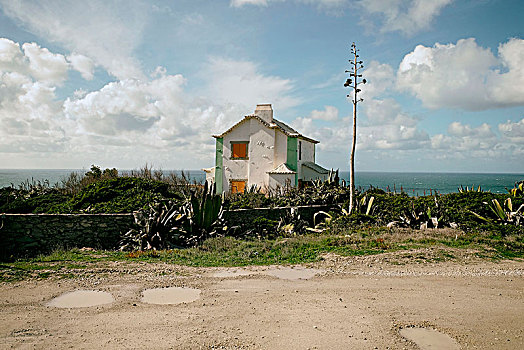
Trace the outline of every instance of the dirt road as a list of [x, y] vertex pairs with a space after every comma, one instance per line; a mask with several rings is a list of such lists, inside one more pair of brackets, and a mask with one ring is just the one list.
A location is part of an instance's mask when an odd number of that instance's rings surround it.
[[[193, 268], [169, 265], [124, 262], [96, 264], [75, 272], [77, 278], [36, 280], [0, 284], [0, 348], [43, 348], [188, 349], [412, 349], [424, 348], [424, 339], [414, 342], [402, 337], [402, 329], [417, 327], [436, 330], [452, 342], [451, 348], [474, 349], [524, 349], [524, 261], [488, 262], [474, 259], [455, 262], [415, 263], [412, 254], [405, 259], [388, 255], [347, 259], [329, 254], [322, 262], [301, 267]], [[79, 308], [60, 308], [47, 305], [56, 297], [75, 290], [92, 290], [109, 292], [115, 300], [109, 304]], [[171, 305], [147, 304], [142, 299], [144, 289], [161, 287], [182, 287], [200, 290], [199, 298], [193, 302]]]

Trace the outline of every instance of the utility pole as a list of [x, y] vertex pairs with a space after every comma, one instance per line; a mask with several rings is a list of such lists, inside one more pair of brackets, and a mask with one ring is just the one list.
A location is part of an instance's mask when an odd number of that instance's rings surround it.
[[[349, 77], [344, 84], [344, 87], [348, 87], [353, 89], [353, 97], [352, 101], [353, 105], [353, 135], [352, 146], [350, 154], [350, 201], [348, 213], [351, 214], [355, 205], [355, 186], [354, 157], [355, 153], [357, 132], [356, 131], [357, 103], [363, 101], [363, 99], [358, 99], [357, 96], [360, 91], [358, 85], [366, 83], [366, 79], [358, 80], [362, 78], [362, 74], [358, 74], [359, 70], [364, 68], [362, 60], [358, 61], [359, 56], [358, 53], [359, 51], [356, 47], [354, 41], [351, 46], [351, 54], [354, 58], [349, 60], [350, 64], [350, 70], [346, 70], [345, 73], [349, 73]], [[351, 98], [351, 93], [346, 96]]]

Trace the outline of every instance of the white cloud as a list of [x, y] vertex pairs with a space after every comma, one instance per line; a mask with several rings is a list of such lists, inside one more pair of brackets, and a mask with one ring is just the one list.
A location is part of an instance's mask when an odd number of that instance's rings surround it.
[[[89, 93], [81, 99], [67, 99], [64, 103], [64, 111], [69, 118], [77, 120], [85, 132], [103, 135], [111, 135], [124, 134], [130, 131], [136, 131], [143, 132], [150, 128], [158, 118], [159, 112], [157, 105], [163, 101], [158, 101], [159, 95], [154, 93], [155, 88], [154, 84], [160, 84], [156, 80], [150, 83], [145, 83], [135, 80], [126, 80], [122, 81], [109, 83], [100, 90]], [[178, 81], [183, 80], [181, 76], [173, 76], [175, 84], [165, 88], [164, 95], [168, 94], [172, 88], [178, 89]]]
[[0, 71], [26, 71], [27, 59], [23, 53], [20, 49], [20, 45], [6, 38], [0, 38]]
[[367, 80], [366, 84], [361, 86], [362, 91], [360, 96], [364, 97], [364, 101], [360, 105], [365, 119], [360, 122], [358, 142], [360, 149], [367, 150], [402, 150], [417, 149], [426, 147], [429, 141], [429, 137], [426, 132], [417, 128], [419, 120], [405, 112], [395, 98], [389, 97], [394, 88], [395, 77], [393, 68], [387, 64], [381, 64], [375, 61], [371, 61], [369, 65], [363, 72]]
[[[327, 10], [331, 10], [344, 7], [349, 3], [348, 0], [291, 0], [296, 3], [311, 5], [316, 5], [318, 9]], [[231, 0], [229, 6], [239, 8], [247, 5], [267, 7], [271, 3], [281, 3], [290, 0]]]
[[437, 43], [432, 47], [417, 46], [414, 51], [406, 55], [400, 64], [397, 76], [398, 88], [412, 93], [424, 103], [428, 108], [457, 108], [469, 110], [479, 110], [524, 105], [524, 39], [512, 39], [499, 46], [499, 57], [495, 57], [491, 50], [478, 46], [474, 38], [460, 40], [455, 44], [442, 45]]
[[320, 141], [316, 148], [321, 152], [334, 153], [339, 153], [343, 150], [350, 150], [348, 148], [351, 144], [351, 132], [350, 134], [351, 126], [351, 122], [349, 118], [343, 118], [328, 125], [324, 125], [320, 126], [316, 124], [313, 118], [309, 117], [298, 117], [290, 123], [293, 128], [304, 135]]
[[[389, 97], [394, 86], [395, 76], [393, 68], [389, 65], [374, 61], [362, 72], [368, 83], [361, 86], [362, 91], [359, 96], [364, 97], [364, 101], [359, 104], [359, 112], [357, 122], [357, 151], [406, 151], [427, 148], [430, 143], [430, 137], [426, 132], [418, 128], [419, 120], [403, 111], [401, 106], [394, 98]], [[320, 141], [318, 148], [323, 152], [338, 152], [348, 150], [352, 142], [352, 115], [341, 118], [338, 117], [338, 109], [331, 106], [326, 106], [324, 111], [313, 110], [308, 117], [298, 118], [291, 123], [297, 130], [304, 134]], [[323, 120], [323, 124], [318, 124], [316, 120]]]
[[495, 136], [491, 130], [491, 128], [488, 124], [484, 123], [477, 128], [473, 128], [469, 125], [465, 125], [459, 122], [452, 122], [448, 127], [448, 133], [453, 136], [460, 137], [471, 137], [471, 136], [479, 138], [491, 138]]
[[231, 0], [230, 5], [230, 6], [235, 7], [241, 7], [247, 5], [263, 6], [267, 6], [268, 5], [268, 1], [266, 0]]
[[388, 124], [380, 127], [366, 126], [360, 128], [359, 135], [361, 140], [360, 145], [361, 150], [414, 150], [424, 148], [429, 143], [429, 138], [426, 132], [418, 129], [415, 127], [411, 127], [404, 125]]
[[67, 77], [67, 72], [69, 68], [69, 64], [68, 63], [63, 55], [51, 53], [48, 49], [42, 48], [35, 43], [26, 43], [21, 46], [25, 55], [29, 61], [29, 69], [32, 75], [38, 80], [55, 84], [61, 84]]
[[379, 128], [383, 125], [391, 124], [401, 126], [407, 126], [411, 127], [416, 125], [419, 120], [403, 111], [401, 105], [395, 100], [391, 98], [385, 98], [383, 99], [370, 99], [361, 104], [362, 109], [366, 117], [366, 125], [374, 125]]
[[390, 0], [386, 1], [380, 0], [361, 0], [357, 2], [358, 6], [364, 10], [366, 14], [362, 17], [362, 23], [368, 26], [374, 26], [375, 19], [378, 15], [382, 21], [380, 31], [381, 33], [397, 31], [407, 35], [410, 35], [429, 28], [433, 20], [441, 11], [444, 7], [450, 4], [454, 0], [434, 0], [430, 1], [424, 0]]
[[260, 72], [260, 67], [251, 61], [240, 61], [215, 57], [210, 59], [203, 72], [208, 84], [206, 94], [218, 102], [225, 104], [241, 105], [250, 110], [257, 104], [262, 103], [272, 103], [275, 109], [281, 110], [295, 106], [301, 101], [292, 96], [294, 86], [291, 80], [282, 78], [277, 76], [269, 76]]
[[60, 85], [67, 77], [67, 73], [69, 68], [69, 64], [63, 55], [51, 53], [48, 49], [42, 48], [35, 43], [24, 43], [21, 49], [19, 44], [12, 41], [6, 38], [0, 38], [0, 72], [16, 73], [30, 76], [41, 82], [57, 85]]
[[95, 65], [93, 61], [89, 58], [83, 55], [74, 53], [66, 57], [70, 63], [73, 69], [74, 69], [81, 73], [82, 77], [87, 80], [92, 80], [94, 76], [94, 71]]
[[300, 4], [316, 6], [318, 10], [322, 10], [330, 14], [337, 15], [346, 8], [351, 7], [362, 10], [361, 17], [361, 23], [373, 30], [376, 22], [380, 22], [379, 26], [382, 33], [399, 31], [406, 35], [410, 35], [429, 28], [434, 18], [439, 15], [442, 9], [454, 0], [390, 0], [386, 1], [382, 0], [360, 0], [356, 1], [344, 0], [230, 0], [230, 6], [237, 8], [248, 6], [268, 7], [272, 4], [282, 3], [286, 1]]
[[79, 71], [84, 78], [88, 80], [93, 79], [94, 69], [94, 62], [89, 58], [79, 54], [74, 53], [66, 57], [60, 54], [52, 53], [46, 48], [41, 47], [35, 43], [24, 43], [21, 49], [19, 44], [12, 41], [6, 38], [0, 38], [0, 72], [15, 72], [29, 76], [40, 82], [52, 85], [60, 85], [67, 79], [69, 70], [72, 69]]
[[322, 111], [317, 110], [313, 110], [310, 115], [311, 120], [312, 119], [328, 121], [336, 121], [338, 118], [338, 114], [339, 112], [337, 108], [332, 106], [325, 106], [325, 109]]
[[484, 123], [476, 127], [458, 122], [452, 122], [448, 127], [448, 135], [438, 134], [433, 136], [431, 140], [432, 148], [436, 150], [447, 150], [449, 156], [455, 156], [459, 158], [470, 156], [481, 157], [489, 154], [493, 155], [498, 147], [500, 150], [501, 141], [491, 129], [490, 125]]
[[97, 163], [114, 164], [120, 167], [131, 167], [148, 162], [172, 167], [176, 164], [194, 168], [213, 163], [214, 141], [211, 135], [222, 132], [235, 123], [245, 114], [252, 112], [256, 104], [267, 101], [275, 104], [275, 109], [279, 111], [296, 105], [298, 101], [292, 95], [293, 85], [291, 81], [277, 76], [268, 76], [261, 73], [259, 67], [251, 62], [214, 58], [204, 73], [207, 85], [198, 91], [203, 95], [196, 98], [185, 91], [186, 79], [181, 75], [169, 75], [164, 67], [157, 67], [148, 79], [125, 79], [108, 83], [99, 90], [88, 92], [80, 89], [64, 100], [59, 100], [55, 94], [56, 86], [62, 83], [69, 69], [76, 69], [86, 78], [92, 78], [94, 63], [85, 56], [74, 53], [65, 58], [33, 43], [21, 45], [7, 39], [0, 39], [0, 147], [1, 159], [15, 166], [23, 166], [15, 155], [22, 152], [26, 161], [30, 160], [33, 166], [52, 166], [49, 157], [60, 158], [62, 163], [75, 167]]
[[[140, 43], [141, 34], [147, 20], [148, 10], [147, 4], [140, 1], [127, 2], [94, 0], [78, 2], [64, 1], [28, 2], [4, 0], [0, 0], [4, 14], [18, 21], [32, 31], [49, 40], [60, 43], [73, 52], [92, 58], [96, 64], [102, 66], [111, 74], [120, 79], [133, 78], [143, 78], [139, 64], [132, 56], [134, 50]], [[85, 70], [80, 72], [86, 74]]]
[[28, 74], [28, 67], [22, 65], [20, 71], [6, 71], [4, 67], [0, 72], [0, 154], [25, 152], [29, 154], [33, 152], [55, 151], [64, 150], [67, 144], [67, 139], [64, 128], [68, 122], [63, 117], [61, 110], [61, 103], [56, 100], [55, 87], [49, 85], [49, 76], [45, 76], [46, 81], [37, 81]]
[[493, 84], [491, 92], [492, 100], [499, 101], [504, 105], [524, 105], [524, 40], [516, 38], [512, 38], [508, 42], [500, 44], [498, 48], [499, 58], [502, 66], [502, 70], [491, 75], [492, 79], [487, 82]]
[[[524, 120], [516, 122], [509, 121], [498, 126], [501, 136], [495, 133], [492, 126], [485, 123], [475, 126], [459, 122], [450, 123], [447, 132], [432, 136], [420, 126], [421, 118], [407, 113], [399, 102], [397, 94], [397, 75], [392, 67], [372, 60], [362, 73], [367, 80], [367, 84], [361, 86], [362, 91], [359, 96], [364, 97], [364, 102], [359, 104], [357, 147], [357, 163], [359, 158], [362, 163], [373, 164], [369, 159], [380, 161], [397, 170], [401, 170], [398, 164], [405, 163], [408, 158], [424, 164], [430, 164], [429, 159], [443, 161], [447, 167], [464, 168], [456, 164], [457, 159], [463, 160], [463, 164], [468, 164], [465, 168], [477, 165], [478, 159], [504, 159], [511, 163], [523, 155], [522, 147], [517, 146], [524, 141]], [[315, 110], [308, 117], [298, 118], [291, 123], [297, 130], [320, 141], [318, 148], [323, 156], [331, 155], [338, 160], [331, 165], [341, 164], [341, 156], [347, 156], [351, 142], [351, 128], [352, 124], [350, 116], [320, 123], [314, 118], [323, 114]], [[477, 70], [487, 63], [497, 62], [487, 49], [468, 53], [468, 47], [464, 48], [463, 52], [456, 59], [456, 64], [466, 68], [470, 62], [470, 54], [480, 61], [472, 70]], [[434, 57], [427, 54], [434, 49], [421, 47], [403, 61], [399, 70], [412, 68], [411, 63], [418, 62], [425, 66], [434, 64]], [[496, 74], [515, 74], [519, 55], [515, 47], [511, 47], [506, 54], [508, 63], [506, 70]], [[469, 92], [465, 91], [461, 95], [468, 97]], [[481, 93], [477, 89], [471, 95]], [[432, 91], [423, 91], [428, 95]], [[507, 45], [500, 45], [504, 50]]]
[[498, 127], [499, 130], [502, 134], [504, 138], [513, 143], [520, 144], [524, 144], [524, 117], [520, 121], [516, 122], [507, 121], [507, 122], [499, 124]]
[[371, 61], [363, 73], [363, 75], [367, 81], [365, 85], [361, 85], [360, 87], [362, 91], [360, 95], [367, 101], [367, 99], [371, 99], [388, 93], [394, 88], [395, 76], [394, 69], [388, 64], [382, 64], [376, 61]]

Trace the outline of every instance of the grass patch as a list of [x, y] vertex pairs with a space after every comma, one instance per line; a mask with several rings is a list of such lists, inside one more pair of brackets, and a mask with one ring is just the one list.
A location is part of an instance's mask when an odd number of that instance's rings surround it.
[[514, 235], [506, 236], [495, 233], [477, 233], [446, 229], [434, 230], [414, 230], [408, 229], [390, 230], [373, 227], [350, 228], [345, 235], [335, 234], [306, 235], [293, 237], [262, 240], [245, 240], [229, 237], [207, 239], [201, 246], [191, 248], [156, 251], [139, 251], [131, 252], [109, 251], [58, 250], [48, 255], [44, 255], [31, 259], [21, 259], [11, 263], [0, 264], [0, 281], [9, 282], [32, 278], [41, 279], [55, 276], [59, 278], [74, 278], [78, 271], [100, 263], [111, 261], [146, 262], [150, 263], [161, 262], [197, 267], [287, 264], [294, 264], [314, 262], [321, 259], [322, 254], [331, 253], [347, 256], [375, 255], [380, 253], [429, 248], [436, 252], [436, 256], [430, 258], [417, 253], [413, 260], [423, 260], [427, 258], [434, 261], [454, 260], [458, 258], [450, 249], [468, 249], [477, 251], [477, 257], [485, 259], [507, 259], [524, 258], [524, 239], [522, 235]]

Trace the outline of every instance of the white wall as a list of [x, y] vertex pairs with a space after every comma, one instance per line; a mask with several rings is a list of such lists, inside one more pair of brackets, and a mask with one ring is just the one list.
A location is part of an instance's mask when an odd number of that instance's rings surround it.
[[[298, 142], [302, 144], [302, 150], [301, 159], [298, 160], [298, 168], [297, 170], [299, 179], [304, 179], [304, 174], [302, 174], [302, 163], [305, 162], [315, 162], [315, 144], [313, 143], [299, 138], [298, 140], [297, 147], [297, 153], [299, 150]], [[298, 158], [298, 153], [297, 156]]]
[[274, 129], [275, 135], [275, 146], [273, 152], [274, 150], [274, 160], [273, 169], [279, 166], [279, 165], [287, 162], [287, 137], [284, 133], [277, 129]]
[[[231, 141], [249, 141], [250, 121], [249, 119], [239, 125], [230, 132], [224, 136], [223, 141], [223, 188], [224, 192], [230, 192], [230, 179], [248, 179], [248, 160], [231, 160]], [[250, 150], [251, 144], [248, 144], [248, 151]]]
[[319, 179], [323, 180], [323, 181], [327, 179], [327, 174], [320, 174], [313, 170], [309, 168], [304, 166], [305, 167], [301, 167], [302, 173], [302, 180], [306, 181], [310, 181]]
[[[235, 179], [246, 179], [248, 188], [254, 185], [263, 188], [268, 185], [268, 176], [267, 171], [273, 170], [275, 166], [273, 161], [275, 145], [274, 139], [275, 131], [265, 126], [255, 119], [248, 119], [224, 136], [223, 147], [224, 191], [229, 191], [230, 180]], [[248, 141], [248, 160], [231, 160], [231, 142]]]
[[292, 186], [293, 186], [295, 179], [295, 174], [269, 174], [269, 187], [273, 189], [275, 189], [279, 187], [285, 187], [287, 182], [288, 183]]
[[275, 142], [274, 135], [274, 130], [266, 127], [255, 119], [251, 119], [250, 123], [249, 166], [248, 170], [249, 178], [248, 186], [255, 185], [262, 188], [268, 185], [268, 176], [267, 172], [274, 169], [273, 163]]

